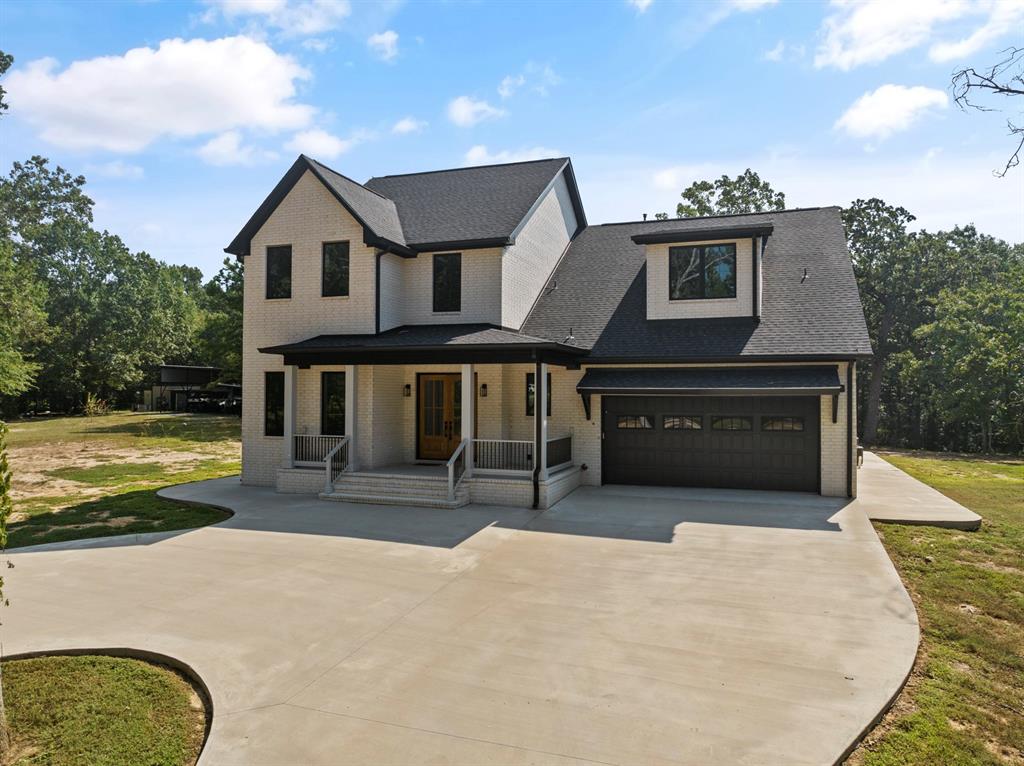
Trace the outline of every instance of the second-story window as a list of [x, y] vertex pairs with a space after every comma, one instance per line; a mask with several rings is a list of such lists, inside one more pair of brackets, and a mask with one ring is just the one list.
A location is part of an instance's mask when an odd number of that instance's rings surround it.
[[457, 253], [449, 254], [434, 254], [433, 259], [433, 312], [456, 312], [461, 311], [461, 254]]
[[349, 296], [349, 241], [325, 242], [322, 247], [322, 296]]
[[700, 246], [678, 246], [669, 248], [669, 300], [684, 300], [708, 298], [736, 298], [736, 246], [732, 243]]
[[266, 265], [266, 298], [270, 299], [291, 298], [291, 272], [292, 250], [291, 245], [267, 246]]

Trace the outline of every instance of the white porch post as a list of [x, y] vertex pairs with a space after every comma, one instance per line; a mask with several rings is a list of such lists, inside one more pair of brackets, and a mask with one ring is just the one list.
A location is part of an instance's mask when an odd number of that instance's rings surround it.
[[547, 380], [548, 370], [548, 363], [540, 363], [537, 367], [538, 372], [535, 384], [535, 400], [534, 404], [535, 418], [539, 418], [540, 448], [539, 452], [540, 468], [539, 478], [543, 481], [548, 478], [547, 458], [548, 422], [547, 408], [548, 386]]
[[358, 369], [357, 365], [345, 365], [345, 435], [349, 437], [348, 452], [348, 463], [345, 469], [351, 471], [356, 469], [356, 441], [358, 396], [357, 398]]
[[462, 395], [461, 400], [462, 438], [471, 440], [465, 452], [465, 475], [468, 477], [472, 475], [474, 458], [472, 440], [474, 436], [476, 393], [473, 364], [463, 364], [462, 369]]
[[284, 468], [294, 468], [294, 437], [296, 429], [297, 377], [297, 365], [284, 365], [284, 417], [283, 427], [284, 447], [282, 464]]

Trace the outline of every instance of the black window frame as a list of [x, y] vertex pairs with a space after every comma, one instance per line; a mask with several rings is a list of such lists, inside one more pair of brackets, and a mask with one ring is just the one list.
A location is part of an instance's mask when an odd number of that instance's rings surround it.
[[[754, 418], [750, 415], [711, 415], [711, 430], [721, 432], [732, 432], [749, 433], [754, 431]], [[733, 428], [717, 427], [718, 421], [739, 421], [747, 423], [749, 427], [741, 428]]]
[[[616, 429], [623, 430], [654, 430], [654, 424], [650, 416], [643, 414], [636, 415], [624, 414], [620, 414], [616, 416]], [[624, 421], [634, 423], [624, 425]]]
[[[345, 435], [347, 422], [346, 397], [347, 378], [345, 371], [321, 371], [320, 420], [320, 435]], [[341, 419], [340, 430], [333, 424], [329, 424], [327, 419], [328, 409], [328, 380], [341, 380]], [[333, 413], [331, 417], [336, 417], [338, 413]]]
[[[291, 244], [284, 245], [274, 245], [266, 247], [265, 298], [269, 300], [277, 300], [290, 299], [292, 296], [292, 275], [293, 271], [292, 266], [292, 259], [293, 253]], [[271, 262], [272, 256], [279, 256], [283, 254], [279, 251], [287, 251], [288, 267], [288, 271], [287, 294], [276, 295], [272, 294], [271, 267]]]
[[[525, 412], [527, 417], [533, 417], [535, 413], [534, 404], [536, 399], [535, 386], [535, 372], [527, 372], [526, 377], [525, 402]], [[551, 372], [549, 371], [546, 376], [547, 387], [546, 392], [546, 416], [551, 418], [552, 412], [552, 397]], [[531, 389], [533, 389], [533, 396], [531, 399]]]
[[[794, 415], [766, 415], [761, 417], [760, 428], [761, 431], [771, 433], [803, 433], [806, 429], [806, 425], [804, 416]], [[775, 428], [767, 427], [767, 424], [772, 421], [777, 421], [785, 425], [798, 427], [785, 427]]]
[[[264, 371], [264, 436], [271, 437], [284, 437], [285, 384], [285, 373], [281, 371]], [[279, 411], [272, 410], [271, 391], [271, 381], [275, 381], [274, 387], [276, 395], [278, 389], [280, 400]], [[279, 423], [279, 428], [271, 428], [272, 418]]]
[[[731, 300], [737, 298], [738, 282], [738, 268], [737, 247], [735, 242], [717, 243], [702, 245], [681, 245], [669, 247], [668, 264], [668, 299], [673, 302], [697, 300]], [[707, 295], [707, 263], [706, 258], [707, 248], [727, 247], [731, 248], [733, 274], [732, 295]], [[680, 251], [698, 251], [700, 261], [699, 274], [700, 294], [696, 296], [678, 297], [673, 297], [673, 289], [676, 281], [672, 278], [673, 262], [673, 255]]]
[[[434, 253], [432, 261], [432, 312], [437, 313], [456, 313], [461, 312], [461, 298], [462, 276], [461, 265], [462, 253]], [[447, 290], [439, 290], [438, 280], [439, 276], [439, 265], [443, 259], [453, 259], [454, 265], [454, 272], [456, 276], [454, 285], [449, 285]], [[453, 302], [449, 303], [442, 302], [447, 298]]]
[[[699, 415], [675, 414], [663, 414], [661, 424], [662, 430], [703, 431], [703, 416]], [[678, 419], [682, 424], [678, 427], [665, 425], [669, 419]]]
[[[328, 241], [322, 242], [321, 272], [321, 297], [349, 297], [350, 284], [351, 248], [349, 240], [341, 240], [339, 241]], [[342, 288], [342, 292], [328, 292], [327, 277], [327, 269], [328, 247], [341, 245], [345, 245], [344, 258], [344, 284]]]

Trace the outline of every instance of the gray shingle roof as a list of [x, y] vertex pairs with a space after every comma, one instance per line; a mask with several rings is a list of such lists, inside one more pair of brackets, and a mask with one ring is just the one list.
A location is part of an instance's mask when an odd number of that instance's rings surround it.
[[312, 159], [307, 158], [312, 166], [320, 172], [325, 183], [346, 201], [359, 219], [380, 237], [395, 243], [405, 245], [406, 241], [395, 202], [342, 175]]
[[691, 393], [745, 391], [784, 392], [789, 393], [806, 392], [821, 393], [838, 392], [841, 388], [836, 366], [817, 366], [785, 367], [764, 366], [754, 367], [655, 368], [651, 367], [627, 368], [590, 367], [577, 385], [577, 391], [595, 393], [620, 391], [661, 393], [675, 391]]
[[375, 350], [429, 348], [476, 345], [495, 346], [499, 345], [550, 346], [555, 343], [548, 339], [534, 337], [488, 324], [437, 324], [433, 325], [411, 325], [399, 327], [377, 334], [330, 334], [320, 335], [294, 343], [260, 349], [263, 353], [302, 353], [347, 350]]
[[[554, 159], [371, 178], [364, 186], [391, 199], [396, 203], [407, 243], [414, 246], [436, 243], [476, 240], [493, 240], [504, 242], [510, 238], [536, 201], [556, 176], [569, 162], [567, 158]], [[576, 214], [582, 218], [582, 208]]]
[[[543, 293], [523, 326], [523, 332], [540, 337], [565, 338], [571, 326], [576, 345], [590, 350], [590, 360], [678, 360], [753, 359], [777, 357], [839, 358], [870, 355], [871, 349], [838, 207], [731, 216], [590, 226], [575, 239], [550, 280], [558, 286]], [[632, 242], [631, 236], [658, 231], [716, 229], [725, 226], [757, 225], [770, 222], [775, 226], [763, 258], [762, 316], [759, 323], [752, 318], [647, 320], [645, 247]], [[800, 281], [805, 267], [809, 279]]]

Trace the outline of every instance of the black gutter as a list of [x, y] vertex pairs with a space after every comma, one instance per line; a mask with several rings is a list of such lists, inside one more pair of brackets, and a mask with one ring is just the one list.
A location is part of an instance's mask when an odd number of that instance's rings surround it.
[[409, 248], [415, 253], [434, 252], [448, 250], [482, 249], [496, 247], [502, 247], [514, 244], [514, 238], [508, 237], [484, 238], [416, 243], [410, 243]]
[[534, 466], [533, 477], [533, 509], [539, 509], [539, 476], [541, 469], [540, 463], [542, 455], [541, 449], [543, 436], [542, 431], [542, 412], [546, 413], [545, 401], [539, 395], [542, 382], [542, 363], [538, 357], [535, 366], [534, 416], [535, 424]]
[[871, 353], [856, 354], [844, 353], [842, 354], [790, 355], [709, 356], [696, 356], [680, 357], [667, 355], [659, 356], [629, 357], [600, 356], [588, 357], [582, 360], [585, 365], [660, 364], [739, 364], [758, 362], [804, 362], [811, 363], [868, 360], [872, 357]]
[[855, 362], [850, 362], [847, 366], [847, 382], [846, 386], [847, 404], [847, 461], [847, 494], [848, 498], [853, 498], [853, 442], [852, 438], [853, 434], [853, 381]]
[[843, 391], [841, 384], [833, 387], [761, 387], [739, 388], [701, 388], [679, 387], [653, 388], [601, 386], [577, 386], [577, 393], [617, 395], [675, 395], [698, 396], [812, 396], [833, 395]]
[[661, 244], [683, 242], [697, 242], [721, 239], [741, 238], [759, 236], [769, 236], [772, 232], [774, 227], [770, 224], [752, 226], [708, 228], [701, 229], [689, 228], [680, 230], [645, 233], [633, 235], [630, 239], [637, 244]]
[[380, 334], [380, 309], [381, 287], [381, 259], [384, 255], [384, 251], [378, 250], [375, 255], [375, 334]]

